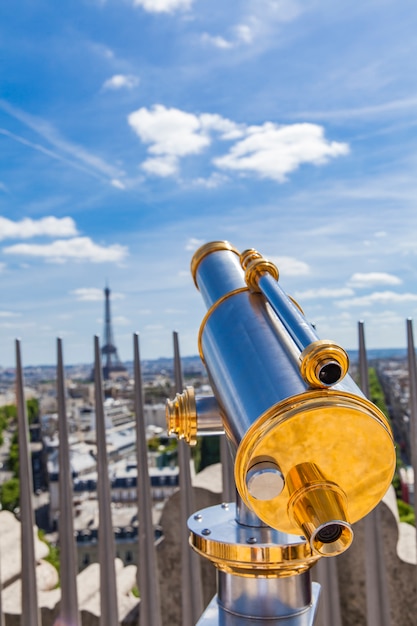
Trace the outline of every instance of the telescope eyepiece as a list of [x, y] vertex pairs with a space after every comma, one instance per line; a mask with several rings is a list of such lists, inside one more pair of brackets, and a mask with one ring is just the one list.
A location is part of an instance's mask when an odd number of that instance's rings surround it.
[[343, 376], [343, 372], [342, 368], [340, 364], [334, 361], [330, 361], [319, 368], [318, 374], [318, 378], [323, 385], [327, 386], [331, 386], [337, 383], [341, 380]]
[[318, 530], [315, 536], [318, 541], [324, 544], [329, 544], [333, 543], [339, 539], [342, 535], [343, 529], [342, 525], [335, 523], [329, 523]]
[[351, 526], [346, 522], [333, 520], [320, 526], [312, 535], [310, 539], [310, 545], [315, 553], [325, 557], [335, 556], [344, 552], [351, 545], [353, 538], [353, 531]]
[[313, 388], [327, 388], [340, 382], [348, 372], [349, 364], [348, 356], [344, 349], [331, 341], [327, 340], [317, 340], [308, 345], [300, 355], [300, 373], [304, 380]]
[[290, 498], [288, 506], [290, 514], [294, 521], [298, 525], [309, 542], [313, 552], [322, 556], [333, 556], [344, 552], [350, 545], [353, 539], [353, 531], [347, 519], [346, 507], [347, 503], [346, 495], [336, 484], [326, 480], [317, 465], [306, 462], [298, 465], [291, 469], [287, 476], [287, 482], [290, 494]]

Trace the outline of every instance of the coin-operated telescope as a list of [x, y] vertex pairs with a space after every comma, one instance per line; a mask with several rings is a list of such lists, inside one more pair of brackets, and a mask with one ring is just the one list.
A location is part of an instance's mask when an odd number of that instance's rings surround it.
[[193, 444], [199, 434], [224, 431], [233, 457], [237, 501], [197, 512], [189, 519], [190, 543], [195, 550], [212, 561], [218, 569], [218, 594], [198, 624], [230, 626], [261, 623], [265, 626], [309, 626], [314, 623], [318, 591], [310, 582], [310, 567], [321, 557], [330, 557], [344, 552], [353, 540], [352, 524], [367, 515], [380, 501], [391, 483], [395, 466], [395, 451], [389, 423], [379, 409], [365, 398], [348, 373], [348, 357], [344, 349], [329, 340], [320, 340], [298, 305], [280, 288], [278, 268], [252, 249], [240, 253], [227, 241], [218, 241], [204, 245], [194, 254], [191, 265], [192, 275], [208, 309], [199, 332], [199, 353], [206, 367], [214, 394], [212, 398], [196, 397], [191, 386], [167, 404], [168, 431]]

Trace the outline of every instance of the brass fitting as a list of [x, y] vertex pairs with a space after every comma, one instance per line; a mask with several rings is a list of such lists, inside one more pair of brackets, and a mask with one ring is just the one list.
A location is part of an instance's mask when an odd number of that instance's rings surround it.
[[251, 248], [243, 251], [240, 255], [240, 259], [241, 265], [244, 270], [246, 270], [246, 269], [250, 263], [257, 259], [262, 259], [262, 255], [257, 251], [253, 248]]
[[326, 480], [316, 464], [306, 462], [293, 467], [288, 473], [287, 478], [288, 490], [291, 495], [288, 504], [288, 515], [302, 530], [314, 553], [324, 556], [333, 556], [342, 553], [351, 545], [353, 538], [353, 531], [347, 520], [347, 498], [345, 493], [333, 482]]
[[189, 518], [188, 525], [190, 532], [190, 544], [197, 553], [211, 561], [220, 571], [247, 578], [262, 578], [267, 579], [282, 578], [303, 573], [310, 569], [321, 557], [318, 553], [313, 551], [309, 543], [303, 537], [292, 535], [286, 535], [265, 526], [246, 526], [239, 524], [236, 520], [237, 515], [235, 503], [224, 503], [198, 512]]
[[191, 261], [191, 273], [195, 284], [198, 289], [196, 277], [198, 267], [205, 257], [214, 252], [219, 251], [225, 250], [233, 252], [238, 256], [240, 256], [239, 251], [231, 244], [227, 241], [215, 241], [205, 244], [198, 249], [194, 254]]
[[329, 387], [341, 381], [348, 372], [349, 364], [349, 359], [347, 354], [344, 349], [331, 341], [327, 340], [317, 340], [308, 345], [300, 354], [300, 371], [301, 375], [307, 384], [313, 388], [324, 388]]
[[[368, 400], [350, 393], [327, 389], [312, 389], [274, 405], [250, 427], [241, 441], [236, 453], [235, 468], [236, 487], [244, 503], [266, 524], [282, 532], [305, 535], [316, 553], [323, 555], [337, 554], [347, 548], [353, 537], [349, 524], [353, 524], [369, 513], [382, 498], [391, 482], [395, 466], [395, 450], [390, 426], [385, 416]], [[282, 474], [285, 487], [267, 500], [261, 499], [251, 492], [248, 474], [259, 459], [267, 457], [273, 461]], [[332, 543], [326, 544], [326, 535], [333, 532]], [[367, 489], [363, 484], [366, 475]]]
[[257, 293], [261, 291], [258, 285], [259, 278], [266, 273], [270, 273], [277, 282], [279, 278], [279, 271], [275, 264], [261, 256], [256, 250], [252, 249], [245, 250], [240, 256], [240, 259], [242, 267], [245, 271], [245, 281], [251, 291]]
[[174, 400], [167, 400], [166, 405], [166, 418], [168, 435], [176, 434], [179, 439], [184, 439], [190, 446], [194, 446], [197, 442], [197, 414], [194, 390], [193, 386], [187, 386], [182, 393], [177, 393]]

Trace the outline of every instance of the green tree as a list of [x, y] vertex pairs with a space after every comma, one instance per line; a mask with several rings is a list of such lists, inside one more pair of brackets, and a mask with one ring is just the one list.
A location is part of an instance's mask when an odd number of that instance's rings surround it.
[[[38, 538], [42, 541], [47, 545], [49, 549], [49, 553], [44, 560], [50, 563], [57, 571], [59, 577], [60, 573], [60, 551], [59, 546], [50, 543], [45, 537], [45, 533], [42, 529], [38, 529]], [[59, 586], [59, 581], [57, 586]]]
[[371, 401], [383, 412], [385, 416], [389, 419], [388, 409], [386, 405], [385, 396], [378, 378], [375, 368], [369, 368], [368, 373], [369, 386], [370, 396]]
[[405, 522], [411, 524], [415, 526], [416, 525], [415, 514], [413, 507], [400, 499], [398, 499], [397, 502], [400, 521]]
[[27, 400], [26, 404], [27, 408], [27, 415], [29, 424], [31, 424], [39, 420], [39, 403], [37, 399], [36, 398], [32, 398], [28, 400]]
[[[415, 525], [415, 516], [413, 507], [402, 500], [401, 493], [400, 468], [403, 464], [399, 454], [398, 446], [396, 446], [396, 467], [392, 483], [396, 493], [397, 499], [397, 503], [400, 521]], [[376, 370], [373, 368], [369, 368], [368, 375], [370, 395], [370, 398], [375, 405], [382, 411], [389, 421], [390, 420], [383, 390], [378, 378]]]
[[9, 453], [8, 464], [9, 470], [13, 473], [15, 477], [19, 477], [19, 454], [18, 435], [16, 431], [12, 437]]
[[18, 478], [12, 478], [9, 480], [4, 482], [0, 487], [0, 500], [2, 508], [13, 512], [19, 505], [20, 491], [20, 486]]
[[207, 436], [199, 438], [198, 445], [198, 449], [194, 458], [197, 472], [201, 471], [206, 467], [220, 462], [220, 436], [216, 435], [214, 436]]

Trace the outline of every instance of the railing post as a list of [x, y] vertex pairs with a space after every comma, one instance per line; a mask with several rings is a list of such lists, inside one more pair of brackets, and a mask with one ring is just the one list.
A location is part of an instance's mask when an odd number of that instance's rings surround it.
[[406, 325], [407, 329], [407, 351], [408, 359], [409, 381], [409, 388], [410, 428], [411, 458], [414, 476], [414, 509], [416, 518], [417, 520], [417, 494], [416, 490], [417, 480], [417, 375], [416, 356], [413, 333], [413, 323], [411, 319], [407, 319]]
[[233, 475], [233, 462], [231, 453], [228, 446], [226, 435], [220, 435], [220, 454], [222, 473], [222, 495], [224, 502], [231, 502], [236, 500], [236, 490]]
[[78, 572], [76, 557], [76, 548], [74, 538], [73, 503], [73, 488], [70, 461], [66, 407], [65, 378], [63, 356], [62, 340], [58, 337], [57, 342], [57, 390], [58, 412], [59, 454], [59, 538], [60, 556], [62, 565], [60, 570], [61, 588], [60, 619], [63, 625], [81, 626], [81, 619], [78, 607], [76, 576]]
[[137, 490], [139, 533], [138, 587], [140, 594], [140, 608], [139, 625], [144, 626], [161, 626], [161, 614], [158, 571], [155, 547], [155, 542], [152, 518], [152, 505], [148, 464], [148, 456], [145, 425], [143, 392], [142, 391], [142, 380], [139, 347], [139, 336], [134, 334], [134, 372], [136, 439], [137, 477]]
[[[183, 591], [182, 596], [182, 626], [194, 626], [204, 610], [201, 576], [201, 567], [199, 556], [189, 547], [189, 533], [187, 527], [187, 520], [194, 511], [190, 467], [191, 456], [189, 447], [184, 441], [178, 440], [178, 447], [180, 491], [181, 523], [181, 544], [182, 578]], [[178, 335], [175, 331], [173, 336], [174, 344], [174, 367], [176, 392], [182, 391], [183, 384], [182, 379], [181, 363], [179, 347]]]
[[[386, 566], [384, 561], [383, 546], [381, 531], [380, 511], [379, 505], [364, 518], [365, 530], [365, 564], [366, 586], [367, 626], [390, 626], [390, 607], [386, 574]], [[358, 324], [359, 340], [359, 361], [360, 387], [365, 396], [370, 399], [368, 366], [365, 342], [364, 324], [361, 320]]]
[[24, 382], [21, 355], [20, 341], [16, 339], [16, 395], [18, 419], [19, 454], [20, 501], [21, 521], [21, 531], [22, 535], [21, 546], [22, 565], [21, 569], [22, 591], [22, 625], [41, 626], [41, 618], [37, 595], [36, 564], [34, 541], [34, 516], [32, 499], [33, 487], [33, 480], [29, 446], [28, 424], [26, 402], [24, 394]]
[[95, 357], [95, 395], [96, 419], [97, 467], [97, 490], [99, 510], [99, 545], [100, 579], [101, 626], [114, 626], [119, 625], [115, 568], [115, 550], [111, 506], [111, 492], [108, 469], [106, 435], [102, 381], [102, 373], [99, 340], [96, 335], [94, 339]]

